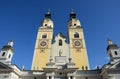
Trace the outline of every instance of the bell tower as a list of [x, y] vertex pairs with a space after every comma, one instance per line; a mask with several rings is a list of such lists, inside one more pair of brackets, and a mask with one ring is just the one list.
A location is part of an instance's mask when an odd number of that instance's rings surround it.
[[83, 31], [83, 27], [82, 29], [80, 21], [76, 18], [76, 13], [73, 12], [73, 10], [70, 14], [70, 18], [68, 22], [68, 32], [69, 44], [70, 58], [72, 58], [72, 60], [75, 64], [75, 66], [79, 68], [81, 70], [85, 70], [89, 69], [88, 57], [87, 54], [85, 42]]
[[45, 17], [42, 22], [40, 27], [39, 27], [37, 36], [35, 48], [34, 53], [32, 65], [32, 70], [42, 70], [42, 68], [46, 67], [46, 63], [49, 61], [49, 57], [51, 52], [51, 49], [52, 45], [51, 47], [53, 35], [53, 27], [54, 25], [52, 20], [51, 19], [51, 14], [49, 10], [45, 15]]
[[3, 47], [0, 52], [0, 62], [4, 63], [5, 64], [10, 65], [11, 63], [12, 58], [14, 53], [13, 44], [14, 44], [12, 40], [10, 40], [7, 45], [3, 46]]
[[110, 59], [110, 63], [113, 64], [119, 61], [120, 61], [120, 50], [117, 44], [113, 44], [111, 40], [109, 38], [107, 42], [108, 42], [108, 44], [107, 51]]

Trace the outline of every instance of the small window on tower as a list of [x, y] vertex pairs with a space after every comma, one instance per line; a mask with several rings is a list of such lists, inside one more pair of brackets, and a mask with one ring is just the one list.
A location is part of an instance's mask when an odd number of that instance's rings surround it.
[[76, 26], [76, 24], [73, 25]]
[[75, 32], [74, 37], [75, 38], [79, 38], [79, 33]]
[[2, 56], [5, 56], [5, 52], [3, 52]]
[[43, 34], [45, 35], [42, 35], [42, 38], [47, 38], [47, 34]]
[[11, 54], [9, 54], [9, 59], [11, 56]]
[[118, 55], [117, 51], [113, 52], [116, 54], [114, 55]]
[[44, 25], [47, 26], [47, 24]]
[[60, 38], [59, 42], [59, 46], [62, 46], [62, 40]]

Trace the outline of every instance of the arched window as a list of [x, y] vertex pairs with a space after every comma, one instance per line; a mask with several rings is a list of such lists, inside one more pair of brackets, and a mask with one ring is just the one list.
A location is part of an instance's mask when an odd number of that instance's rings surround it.
[[47, 26], [47, 24], [44, 25]]
[[2, 56], [5, 56], [5, 52], [3, 52]]
[[76, 26], [76, 24], [73, 25]]
[[75, 38], [79, 38], [79, 33], [75, 32], [74, 37]]
[[62, 40], [60, 38], [59, 42], [59, 46], [62, 46]]
[[47, 34], [43, 34], [42, 37], [43, 38], [47, 38]]
[[11, 56], [11, 54], [9, 54], [9, 59]]
[[116, 54], [114, 55], [118, 55], [117, 51], [113, 52]]

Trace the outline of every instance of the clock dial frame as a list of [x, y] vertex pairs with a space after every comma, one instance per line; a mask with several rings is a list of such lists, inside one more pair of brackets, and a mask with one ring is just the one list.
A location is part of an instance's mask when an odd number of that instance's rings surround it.
[[40, 48], [46, 48], [48, 44], [47, 45], [47, 40], [41, 40], [39, 46], [40, 44]]
[[74, 47], [77, 48], [81, 48], [82, 47], [82, 43], [81, 40], [74, 40], [73, 43]]

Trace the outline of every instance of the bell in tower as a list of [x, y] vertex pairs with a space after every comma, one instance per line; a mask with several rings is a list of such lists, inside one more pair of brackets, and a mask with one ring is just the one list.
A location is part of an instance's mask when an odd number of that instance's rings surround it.
[[70, 20], [68, 22], [68, 27], [71, 28], [76, 28], [81, 27], [81, 23], [80, 22], [76, 17], [76, 13], [72, 11], [70, 14]]
[[40, 28], [53, 28], [54, 25], [52, 20], [51, 19], [51, 14], [49, 10], [45, 15], [45, 17], [41, 24], [42, 27]]

